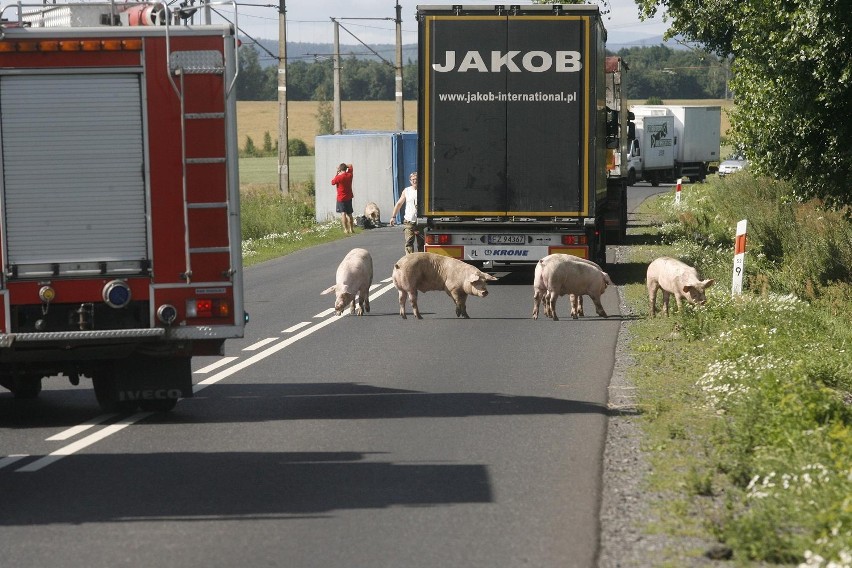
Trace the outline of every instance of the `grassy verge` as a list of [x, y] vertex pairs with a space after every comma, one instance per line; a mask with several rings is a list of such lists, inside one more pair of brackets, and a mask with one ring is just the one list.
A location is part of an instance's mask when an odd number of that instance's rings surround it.
[[274, 184], [265, 184], [244, 185], [241, 191], [241, 217], [243, 264], [248, 266], [285, 255], [298, 250], [345, 237], [339, 222], [317, 223], [315, 219], [315, 212], [312, 183], [291, 183], [290, 195], [283, 195]]
[[[672, 194], [661, 196], [643, 212], [654, 221], [630, 232], [632, 240], [646, 244], [631, 247], [631, 265], [643, 266], [660, 255], [675, 256], [697, 267], [703, 276], [717, 279], [705, 307], [688, 307], [669, 318], [641, 319], [631, 324], [631, 349], [636, 363], [630, 374], [638, 389], [646, 437], [645, 449], [651, 452], [654, 469], [649, 488], [658, 495], [659, 518], [668, 520], [662, 526], [648, 528], [680, 535], [712, 535], [732, 551], [734, 560], [743, 566], [753, 562], [796, 563], [806, 566], [851, 566], [852, 557], [852, 328], [847, 324], [852, 302], [852, 225], [841, 215], [820, 209], [819, 204], [794, 202], [786, 185], [752, 178], [745, 173], [684, 189], [681, 206], [676, 206]], [[739, 219], [749, 220], [744, 295], [731, 297], [734, 230]], [[643, 282], [626, 286], [626, 296], [635, 313], [648, 315], [648, 298]], [[666, 563], [674, 567], [683, 551], [671, 551]]]

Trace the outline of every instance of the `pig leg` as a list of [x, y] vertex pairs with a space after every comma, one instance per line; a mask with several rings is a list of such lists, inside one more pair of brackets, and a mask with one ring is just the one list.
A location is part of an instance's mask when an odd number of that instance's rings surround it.
[[606, 318], [608, 316], [603, 307], [601, 303], [599, 295], [590, 295], [591, 298], [596, 308], [596, 311], [599, 316]]
[[558, 294], [554, 292], [550, 292], [550, 296], [549, 305], [550, 315], [554, 321], [558, 321], [559, 319], [557, 315], [556, 308], [556, 302], [558, 298]]
[[371, 312], [370, 311], [369, 286], [368, 285], [362, 292], [362, 297], [364, 298], [363, 305], [367, 313]]
[[578, 294], [570, 294], [569, 297], [571, 305], [571, 315], [572, 319], [578, 319], [578, 317], [584, 317], [583, 306], [583, 299], [582, 295]]
[[546, 292], [544, 296], [544, 306], [545, 316], [552, 319], [553, 313], [551, 307], [551, 292]]
[[467, 296], [464, 292], [458, 291], [454, 291], [449, 293], [453, 300], [456, 306], [455, 312], [457, 317], [462, 317], [469, 320], [469, 316], [466, 310], [466, 300]]
[[400, 310], [399, 312], [402, 319], [407, 319], [406, 314], [406, 302], [408, 297], [408, 293], [403, 289], [399, 289], [398, 293], [399, 295], [399, 300]]
[[666, 316], [669, 316], [669, 307], [670, 293], [662, 289], [662, 293], [664, 312]]
[[649, 312], [651, 317], [655, 317], [656, 313], [656, 298], [659, 287], [653, 282], [649, 281], [647, 285], [649, 298]]
[[539, 307], [541, 302], [541, 298], [540, 291], [536, 290], [534, 293], [534, 305], [532, 313], [532, 318], [537, 321], [538, 317]]
[[413, 312], [417, 319], [423, 319], [418, 307], [417, 300], [417, 291], [416, 289], [409, 293], [409, 294]]

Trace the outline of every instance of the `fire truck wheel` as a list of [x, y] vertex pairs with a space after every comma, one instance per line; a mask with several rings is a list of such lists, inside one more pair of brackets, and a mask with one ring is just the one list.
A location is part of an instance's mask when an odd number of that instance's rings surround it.
[[10, 390], [16, 399], [36, 399], [42, 390], [42, 379], [40, 376], [36, 377], [32, 376], [24, 376], [22, 377], [15, 377], [3, 382], [3, 385]]

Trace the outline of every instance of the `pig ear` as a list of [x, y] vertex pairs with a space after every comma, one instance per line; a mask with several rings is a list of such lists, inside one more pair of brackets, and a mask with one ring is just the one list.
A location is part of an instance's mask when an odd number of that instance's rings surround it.
[[321, 292], [321, 295], [325, 295], [327, 294], [334, 293], [335, 291], [336, 285], [334, 285], [330, 287]]
[[694, 287], [690, 285], [686, 285], [682, 287], [682, 291], [686, 294], [690, 292]]
[[715, 285], [715, 280], [713, 279], [710, 279], [706, 280], [702, 283], [704, 288], [706, 288], [711, 287], [714, 283]]
[[481, 274], [483, 279], [488, 280], [496, 280], [498, 279], [494, 276], [490, 274], [482, 272], [479, 273]]

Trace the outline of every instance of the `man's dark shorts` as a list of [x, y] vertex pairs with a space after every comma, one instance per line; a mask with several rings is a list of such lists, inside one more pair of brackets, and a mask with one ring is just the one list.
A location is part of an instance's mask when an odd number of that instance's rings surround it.
[[336, 202], [336, 213], [346, 213], [351, 215], [353, 212], [352, 200], [346, 200], [344, 201], [340, 201]]

